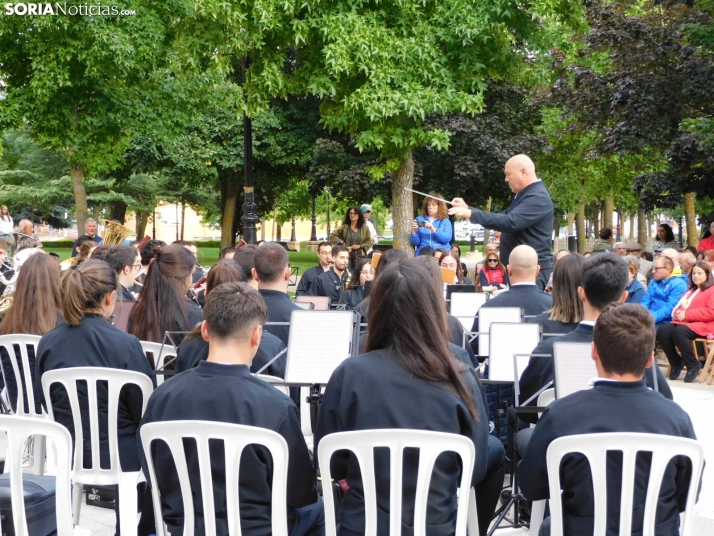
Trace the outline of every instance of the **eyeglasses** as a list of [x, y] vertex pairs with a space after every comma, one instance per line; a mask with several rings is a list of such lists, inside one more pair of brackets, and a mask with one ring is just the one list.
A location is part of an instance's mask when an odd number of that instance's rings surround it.
[[137, 270], [140, 270], [142, 266], [141, 264], [130, 264], [132, 265], [127, 265]]
[[487, 262], [490, 263], [497, 263], [499, 262], [498, 259], [487, 259]]
[[330, 250], [324, 250], [319, 252], [320, 255], [331, 255], [332, 253], [332, 251]]
[[350, 212], [349, 214], [350, 216], [353, 215], [358, 215], [358, 214], [354, 212]]
[[662, 267], [653, 266], [652, 270], [655, 271], [659, 270], [660, 269], [664, 269], [667, 267], [661, 266]]

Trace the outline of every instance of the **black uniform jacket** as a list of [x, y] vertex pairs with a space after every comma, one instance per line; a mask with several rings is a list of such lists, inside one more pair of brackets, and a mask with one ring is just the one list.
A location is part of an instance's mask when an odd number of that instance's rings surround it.
[[[287, 491], [289, 526], [292, 519], [292, 509], [309, 505], [317, 501], [310, 458], [301, 430], [295, 405], [290, 399], [271, 385], [252, 376], [246, 365], [227, 365], [201, 361], [196, 367], [177, 375], [160, 386], [150, 399], [142, 424], [166, 421], [200, 420], [239, 424], [264, 428], [277, 432], [286, 440], [289, 452]], [[246, 448], [241, 458], [239, 482], [239, 499], [241, 507], [241, 523], [243, 534], [251, 536], [271, 534], [271, 489], [273, 465], [267, 449], [255, 446]], [[164, 443], [153, 442], [152, 451], [161, 496], [164, 519], [172, 535], [183, 534], [183, 502], [177, 475], [170, 452]], [[228, 534], [225, 485], [225, 456], [222, 442], [215, 442], [209, 447], [214, 480], [214, 496], [218, 534]], [[190, 480], [193, 491], [201, 489], [195, 442], [186, 447]], [[196, 534], [203, 534], [202, 502], [199, 493], [195, 491]], [[142, 461], [146, 478], [150, 479], [142, 453]]]
[[321, 274], [325, 272], [324, 268], [319, 264], [316, 266], [314, 266], [306, 270], [301, 277], [296, 290], [296, 295], [299, 296], [307, 295], [310, 288], [315, 279]]
[[[121, 331], [112, 325], [101, 315], [87, 313], [79, 326], [60, 325], [43, 336], [38, 346], [36, 365], [36, 374], [39, 386], [43, 374], [47, 371], [75, 367], [102, 367], [140, 372], [150, 378], [155, 387], [156, 382], [153, 370], [137, 338]], [[135, 433], [141, 419], [142, 400], [140, 390], [134, 386], [128, 386], [120, 392], [118, 418], [118, 436], [119, 452], [122, 468], [126, 471], [137, 471], [140, 465]], [[57, 383], [51, 390], [52, 403], [56, 421], [68, 428], [74, 440], [74, 429], [68, 397], [63, 387]], [[103, 468], [109, 468], [107, 426], [107, 394], [101, 383], [98, 388], [101, 464]], [[82, 417], [85, 451], [85, 467], [91, 467], [91, 448], [89, 428], [89, 414], [83, 411]], [[86, 404], [86, 388], [80, 384], [78, 388], [80, 396], [80, 407]], [[43, 406], [47, 406], [43, 393], [41, 399]]]
[[[619, 432], [651, 433], [696, 439], [689, 415], [675, 403], [647, 388], [645, 382], [622, 382], [598, 381], [593, 388], [575, 393], [551, 403], [542, 416], [534, 431], [523, 460], [519, 463], [519, 483], [524, 494], [530, 501], [549, 498], [546, 452], [551, 442], [557, 438], [571, 435]], [[590, 466], [583, 455], [567, 455], [560, 467], [565, 535], [593, 534], [594, 516], [593, 487]], [[684, 510], [691, 471], [687, 458], [675, 457], [665, 471], [656, 515], [655, 532], [657, 536], [674, 536], [679, 534], [679, 512]], [[622, 454], [613, 452], [607, 455], [607, 536], [616, 536], [619, 532], [620, 493]], [[638, 455], [635, 476], [632, 535], [641, 535], [644, 510], [646, 483], [649, 473], [651, 457], [650, 453]]]
[[[460, 434], [473, 439], [476, 451], [476, 462], [473, 475], [473, 483], [480, 482], [486, 471], [488, 427], [488, 419], [479, 390], [478, 381], [472, 369], [465, 365], [460, 365], [464, 382], [470, 391], [479, 420], [473, 418], [463, 400], [456, 395], [453, 387], [440, 382], [428, 382], [411, 373], [385, 349], [374, 351], [345, 360], [334, 372], [327, 386], [321, 406], [315, 438], [316, 450], [323, 436], [336, 432], [391, 428], [418, 429]], [[427, 515], [427, 534], [434, 536], [453, 534], [455, 525], [456, 491], [460, 469], [459, 457], [453, 453], [444, 453], [438, 458], [432, 476]], [[363, 489], [358, 461], [351, 453], [341, 452], [332, 457], [332, 475], [335, 480], [345, 479], [350, 487], [341, 503], [338, 515], [341, 535], [364, 534], [364, 522]], [[389, 456], [385, 448], [375, 454], [378, 503], [378, 534], [389, 534]], [[416, 452], [406, 451], [404, 461], [403, 526], [408, 534], [413, 523], [414, 491], [417, 475], [418, 457]]]
[[[268, 318], [269, 322], [291, 322], [291, 315], [294, 310], [300, 310], [300, 307], [291, 301], [288, 295], [284, 292], [272, 290], [261, 289], [259, 292], [264, 299], [268, 310]], [[265, 331], [271, 333], [279, 338], [287, 347], [289, 340], [289, 336], [290, 326], [269, 326], [265, 326]]]
[[[197, 337], [185, 338], [178, 347], [176, 374], [196, 367], [201, 361], [208, 359], [209, 345], [199, 334]], [[250, 367], [251, 373], [256, 373], [286, 347], [280, 339], [264, 330], [261, 338], [260, 345]], [[270, 375], [284, 378], [286, 363], [286, 352], [273, 362], [262, 374]]]
[[337, 274], [332, 266], [330, 269], [317, 276], [311, 285], [307, 295], [314, 296], [326, 296], [330, 298], [330, 304], [337, 303], [344, 289], [349, 276], [346, 269], [340, 278]]

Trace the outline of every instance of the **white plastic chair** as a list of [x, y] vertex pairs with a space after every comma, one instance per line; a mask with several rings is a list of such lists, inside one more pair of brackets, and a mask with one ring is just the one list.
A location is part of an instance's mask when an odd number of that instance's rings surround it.
[[680, 455], [689, 457], [692, 465], [692, 474], [690, 479], [683, 525], [680, 527], [682, 536], [688, 536], [692, 534], [693, 508], [696, 501], [703, 465], [703, 448], [695, 440], [658, 434], [622, 433], [603, 433], [570, 436], [558, 438], [551, 443], [547, 452], [547, 462], [550, 498], [551, 526], [551, 536], [561, 536], [563, 532], [560, 472], [560, 464], [563, 457], [570, 453], [580, 453], [587, 457], [591, 470], [594, 490], [595, 536], [605, 536], [607, 520], [606, 457], [608, 451], [623, 451], [623, 461], [619, 535], [630, 536], [632, 521], [635, 468], [637, 452], [652, 452], [652, 461], [648, 483], [643, 524], [643, 536], [655, 535], [655, 519], [662, 479], [667, 465], [673, 457]]
[[363, 482], [365, 513], [365, 536], [377, 536], [377, 503], [374, 458], [374, 447], [386, 447], [390, 449], [390, 536], [401, 536], [402, 508], [403, 452], [405, 448], [419, 448], [419, 464], [415, 497], [414, 522], [414, 536], [426, 536], [426, 515], [429, 486], [435, 461], [442, 452], [453, 451], [461, 457], [462, 472], [459, 490], [455, 536], [466, 536], [467, 522], [478, 533], [475, 508], [470, 513], [468, 508], [475, 455], [475, 447], [470, 439], [461, 435], [430, 431], [395, 429], [382, 429], [335, 433], [325, 436], [319, 444], [318, 455], [323, 485], [326, 535], [336, 536], [336, 522], [330, 465], [331, 456], [338, 450], [350, 450], [359, 462]]
[[163, 520], [161, 505], [161, 497], [154, 464], [151, 454], [151, 443], [157, 440], [165, 442], [171, 451], [178, 476], [183, 499], [184, 519], [183, 535], [194, 536], [195, 517], [192, 493], [183, 441], [185, 437], [195, 439], [198, 456], [205, 534], [217, 535], [213, 491], [213, 482], [209, 451], [209, 439], [223, 439], [225, 452], [227, 519], [230, 536], [241, 536], [238, 484], [240, 460], [243, 450], [250, 445], [262, 445], [270, 451], [273, 465], [272, 500], [272, 535], [279, 536], [288, 536], [286, 494], [287, 490], [288, 452], [287, 444], [282, 436], [270, 430], [256, 427], [205, 421], [168, 421], [145, 424], [140, 428], [140, 435], [152, 486], [152, 494], [158, 536], [167, 536], [167, 532]]
[[[25, 512], [23, 493], [22, 464], [25, 443], [29, 436], [34, 435], [50, 438], [55, 447], [56, 459], [56, 493], [55, 497], [56, 505], [57, 534], [64, 535], [73, 535], [73, 525], [70, 492], [71, 438], [67, 429], [56, 423], [31, 417], [0, 415], [0, 431], [7, 432], [7, 455], [5, 463], [5, 470], [10, 476], [11, 501], [13, 516], [14, 533], [19, 536], [25, 536], [29, 534], [25, 515], [18, 515]], [[8, 527], [2, 526], [2, 534], [9, 533]]]
[[[32, 347], [37, 356], [37, 347], [41, 338], [40, 336], [27, 334], [9, 334], [0, 336], [0, 346], [4, 347], [10, 359], [10, 364], [17, 388], [17, 394], [14, 401], [9, 400], [11, 394], [6, 390], [8, 399], [11, 403], [8, 408], [12, 408], [12, 402], [16, 403], [14, 415], [43, 419], [47, 418], [41, 406], [35, 407], [35, 389], [40, 387], [33, 384], [31, 372], [34, 367], [30, 365], [28, 349]], [[31, 440], [28, 444], [31, 449], [30, 463], [26, 467], [31, 473], [40, 475], [44, 473], [45, 466], [46, 440], [44, 435]], [[2, 365], [2, 377], [7, 387], [7, 372]], [[19, 347], [20, 357], [20, 363], [14, 347]], [[27, 400], [27, 408], [24, 400]]]
[[[72, 477], [74, 486], [73, 503], [74, 520], [78, 524], [82, 500], [83, 484], [118, 485], [119, 506], [119, 516], [122, 532], [126, 535], [136, 534], [138, 518], [137, 513], [137, 485], [142, 471], [123, 472], [121, 468], [118, 447], [117, 420], [120, 391], [126, 385], [137, 385], [142, 391], [142, 415], [153, 390], [152, 380], [145, 375], [134, 371], [95, 367], [83, 367], [61, 369], [45, 372], [41, 379], [46, 403], [50, 418], [54, 421], [54, 414], [50, 392], [51, 386], [56, 383], [64, 385], [71, 407], [75, 436]], [[99, 419], [97, 385], [99, 381], [107, 382], [108, 433], [109, 451], [109, 469], [102, 469], [100, 465], [99, 428]], [[84, 436], [77, 384], [78, 381], [86, 381], [90, 428], [91, 448], [91, 468], [84, 469]]]
[[[543, 520], [546, 506], [547, 500], [532, 501], [529, 529], [529, 536], [538, 536], [539, 530]], [[555, 400], [555, 390], [553, 387], [542, 392], [539, 396], [537, 402], [537, 407], [546, 407]], [[536, 424], [531, 424], [530, 427], [534, 428]]]
[[[147, 341], [140, 341], [143, 350], [147, 355], [148, 359], [148, 353], [153, 353], [153, 360], [154, 370], [160, 372], [164, 370], [165, 362], [177, 356], [177, 350], [172, 344], [165, 344]], [[157, 386], [161, 384], [165, 379], [163, 373], [156, 373]]]

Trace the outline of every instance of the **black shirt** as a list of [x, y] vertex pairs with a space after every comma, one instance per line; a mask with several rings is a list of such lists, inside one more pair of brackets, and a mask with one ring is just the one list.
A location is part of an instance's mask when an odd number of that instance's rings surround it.
[[330, 269], [317, 276], [311, 285], [308, 294], [312, 296], [328, 296], [331, 304], [338, 302], [349, 277], [348, 270], [343, 271], [341, 278], [335, 271], [333, 266]]
[[309, 290], [316, 277], [325, 272], [325, 270], [319, 263], [318, 265], [310, 268], [305, 271], [301, 277], [296, 290], [296, 295], [298, 296], [309, 295]]
[[[310, 458], [301, 430], [295, 406], [290, 399], [271, 385], [252, 376], [246, 365], [226, 365], [202, 361], [194, 368], [177, 375], [156, 389], [150, 399], [142, 423], [189, 420], [202, 420], [256, 426], [277, 432], [286, 440], [289, 449], [287, 492], [288, 518], [292, 520], [292, 509], [309, 505], [317, 501]], [[271, 533], [271, 488], [273, 465], [266, 449], [256, 446], [246, 448], [241, 458], [239, 484], [239, 495], [242, 531], [245, 536], [267, 535]], [[154, 442], [152, 450], [161, 497], [164, 520], [173, 535], [183, 534], [183, 500], [170, 452], [163, 442]], [[210, 448], [211, 465], [214, 478], [214, 496], [218, 534], [228, 534], [225, 483], [218, 475], [225, 475], [225, 457], [222, 444], [216, 442]], [[194, 490], [201, 490], [196, 448], [192, 443], [187, 450], [189, 477]], [[202, 501], [196, 500], [196, 534], [203, 534]], [[142, 450], [142, 462], [147, 481], [149, 477]]]
[[[288, 295], [284, 292], [272, 290], [260, 289], [259, 292], [264, 299], [268, 310], [268, 318], [269, 322], [291, 322], [292, 311], [301, 309], [291, 301]], [[264, 330], [279, 337], [287, 347], [289, 340], [289, 336], [290, 326], [274, 326], [266, 325]]]

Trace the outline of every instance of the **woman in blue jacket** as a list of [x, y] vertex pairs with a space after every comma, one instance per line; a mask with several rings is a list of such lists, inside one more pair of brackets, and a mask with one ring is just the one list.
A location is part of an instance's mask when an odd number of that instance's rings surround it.
[[[448, 210], [445, 203], [429, 197], [424, 199], [423, 208], [423, 214], [417, 217], [412, 223], [411, 244], [416, 247], [416, 256], [425, 247], [429, 247], [435, 251], [440, 248], [451, 250], [450, 244], [453, 235], [452, 224], [448, 217]], [[441, 194], [430, 192], [430, 195], [437, 197], [442, 198]]]

